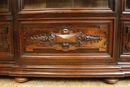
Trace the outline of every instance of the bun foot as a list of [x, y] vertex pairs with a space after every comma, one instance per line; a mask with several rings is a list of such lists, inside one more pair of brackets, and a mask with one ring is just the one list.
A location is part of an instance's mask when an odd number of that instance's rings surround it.
[[28, 81], [28, 78], [16, 77], [15, 80], [16, 82], [23, 83]]
[[104, 79], [105, 82], [109, 84], [113, 84], [117, 83], [119, 79]]

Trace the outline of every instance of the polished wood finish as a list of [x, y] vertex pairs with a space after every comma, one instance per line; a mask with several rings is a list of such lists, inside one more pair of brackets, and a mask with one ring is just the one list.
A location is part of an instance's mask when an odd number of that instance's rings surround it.
[[[13, 71], [10, 74], [10, 76], [20, 76], [25, 77], [23, 76], [36, 77], [34, 76], [41, 77], [60, 77], [75, 78], [99, 78], [103, 77], [101, 78], [106, 78], [115, 77], [120, 78], [124, 77], [124, 76], [123, 72], [120, 72], [120, 67], [119, 67], [115, 65], [116, 66], [100, 65], [30, 65], [26, 66], [22, 65], [24, 66], [20, 65], [22, 66], [15, 66]], [[33, 69], [36, 68], [36, 70]], [[22, 69], [19, 68], [21, 67]], [[19, 73], [20, 72], [22, 73]]]
[[30, 0], [0, 0], [0, 7], [0, 71], [0, 75], [5, 75], [17, 77], [16, 80], [18, 82], [24, 82], [28, 80], [27, 77], [44, 77], [77, 78], [104, 78], [106, 82], [112, 84], [117, 82], [118, 78], [129, 77], [130, 75], [130, 13], [129, 0], [70, 0], [64, 0], [59, 2], [58, 0], [53, 4], [53, 0], [38, 0], [34, 1]]

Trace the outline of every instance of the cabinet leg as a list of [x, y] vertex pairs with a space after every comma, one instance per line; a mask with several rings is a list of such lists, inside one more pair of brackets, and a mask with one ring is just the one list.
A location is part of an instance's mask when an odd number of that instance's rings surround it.
[[104, 79], [105, 82], [109, 84], [113, 84], [117, 83], [119, 79], [110, 78], [108, 79]]
[[22, 83], [28, 81], [28, 78], [20, 77], [16, 77], [15, 80], [17, 82]]

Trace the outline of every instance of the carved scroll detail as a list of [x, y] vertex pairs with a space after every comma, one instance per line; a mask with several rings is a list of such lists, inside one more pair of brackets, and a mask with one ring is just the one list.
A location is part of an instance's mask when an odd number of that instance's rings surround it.
[[81, 46], [83, 42], [87, 42], [85, 43], [90, 42], [91, 44], [93, 43], [97, 43], [102, 40], [102, 37], [101, 37], [97, 35], [83, 35], [82, 32], [72, 33], [74, 32], [70, 30], [65, 28], [65, 29], [62, 30], [58, 33], [50, 32], [49, 34], [45, 34], [35, 35], [31, 36], [30, 39], [32, 43], [37, 43], [44, 44], [49, 42], [51, 46], [57, 50], [61, 50], [65, 52], [72, 50], [74, 50]]
[[5, 51], [9, 48], [9, 44], [7, 38], [8, 40], [7, 36], [8, 32], [8, 28], [6, 27], [1, 27], [0, 30], [0, 51]]

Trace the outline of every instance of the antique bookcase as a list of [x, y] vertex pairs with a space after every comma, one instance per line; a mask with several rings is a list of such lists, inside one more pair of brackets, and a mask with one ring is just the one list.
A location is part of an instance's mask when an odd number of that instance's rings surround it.
[[13, 76], [17, 82], [23, 82], [27, 81], [29, 77], [46, 77], [69, 78], [104, 78], [107, 83], [116, 83], [120, 77], [121, 78], [130, 76], [130, 48], [129, 44], [130, 32], [130, 0], [32, 0], [1, 0], [0, 3], [0, 70], [1, 68], [0, 75], [4, 75]]

